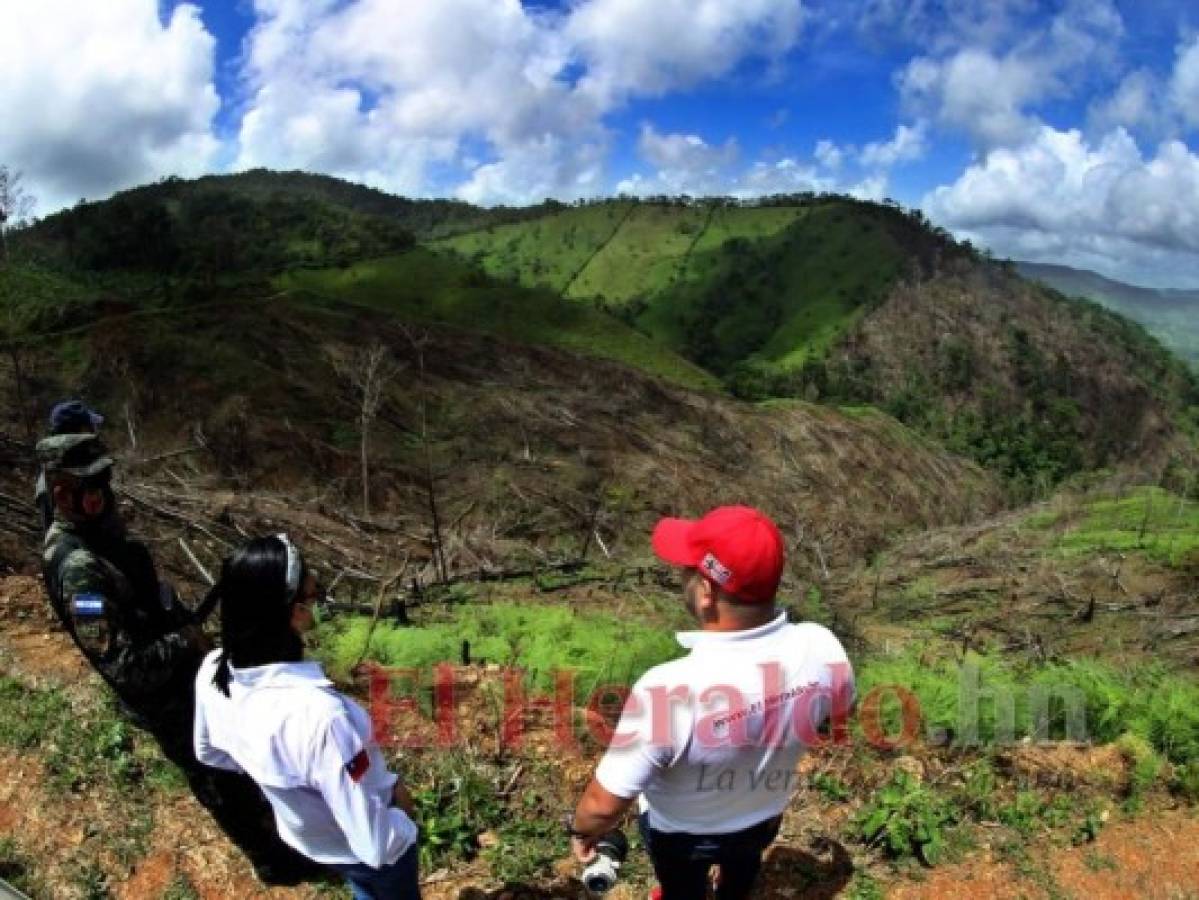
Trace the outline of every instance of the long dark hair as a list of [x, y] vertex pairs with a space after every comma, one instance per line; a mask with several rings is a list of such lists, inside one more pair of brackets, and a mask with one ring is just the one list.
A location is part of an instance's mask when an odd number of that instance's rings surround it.
[[[220, 597], [222, 649], [213, 683], [228, 697], [231, 677], [230, 665], [240, 668], [299, 661], [303, 655], [303, 642], [291, 626], [291, 615], [296, 592], [290, 591], [287, 582], [287, 545], [279, 536], [256, 538], [238, 549], [223, 561], [220, 579], [214, 589]], [[304, 583], [307, 571], [300, 555], [300, 586]]]

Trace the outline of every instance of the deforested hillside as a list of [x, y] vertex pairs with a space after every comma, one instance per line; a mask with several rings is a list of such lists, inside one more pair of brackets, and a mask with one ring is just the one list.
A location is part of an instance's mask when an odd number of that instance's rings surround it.
[[1104, 277], [1092, 272], [1059, 265], [1019, 262], [1016, 267], [1024, 277], [1041, 282], [1068, 296], [1089, 299], [1140, 323], [1165, 345], [1195, 367], [1199, 367], [1199, 290], [1159, 289], [1135, 286]]
[[[709, 391], [697, 392], [596, 357], [400, 318], [384, 307], [338, 304], [310, 293], [255, 294], [246, 289], [219, 302], [142, 310], [108, 305], [87, 328], [31, 335], [21, 351], [24, 403], [7, 407], [6, 434], [25, 434], [37, 413], [64, 395], [84, 395], [112, 416], [112, 438], [138, 457], [186, 447], [192, 472], [233, 490], [270, 490], [341, 506], [357, 506], [361, 495], [359, 402], [349, 370], [375, 345], [392, 363], [379, 413], [369, 436], [371, 501], [375, 509], [405, 512], [418, 532], [426, 527], [430, 477], [454, 551], [451, 563], [472, 568], [535, 553], [572, 553], [595, 532], [611, 550], [639, 540], [655, 514], [741, 498], [773, 510], [793, 529], [802, 569], [848, 563], [898, 529], [961, 521], [997, 507], [998, 484], [980, 469], [924, 440], [884, 414], [845, 415], [833, 409], [799, 402], [757, 408]], [[0, 389], [15, 399], [19, 389], [7, 372]]]
[[826, 365], [805, 372], [805, 380], [821, 393], [876, 403], [925, 433], [1036, 491], [1075, 472], [1130, 462], [1158, 474], [1174, 459], [1189, 458], [1199, 392], [1194, 376], [1137, 325], [1095, 305], [1050, 294], [1001, 267], [958, 264], [923, 282], [900, 284], [879, 308], [860, 321], [832, 351]]
[[922, 432], [1002, 473], [1023, 494], [1039, 492], [1075, 472], [1134, 461], [1156, 471], [1189, 450], [1199, 388], [1194, 376], [1142, 328], [1112, 312], [1023, 280], [1006, 264], [993, 262], [929, 225], [919, 213], [845, 198], [798, 196], [742, 205], [727, 201], [615, 202], [560, 211], [540, 219], [483, 229], [442, 242], [497, 276], [555, 287], [568, 297], [609, 311], [718, 376], [733, 394], [750, 399], [791, 396], [824, 402], [881, 406]]
[[745, 203], [726, 198], [632, 199], [485, 211], [456, 201], [413, 201], [321, 176], [253, 171], [239, 175], [162, 182], [57, 214], [15, 235], [6, 291], [15, 297], [12, 327], [38, 332], [101, 319], [105, 310], [167, 316], [202, 304], [277, 295], [342, 312], [371, 308], [413, 326], [446, 325], [530, 346], [552, 346], [614, 361], [686, 387], [725, 392], [743, 400], [798, 399], [838, 406], [873, 405], [1001, 475], [1019, 498], [1041, 493], [1076, 472], [1133, 463], [1157, 474], [1192, 451], [1199, 380], [1141, 328], [1117, 315], [1032, 283], [929, 224], [920, 212], [833, 195], [778, 196]]

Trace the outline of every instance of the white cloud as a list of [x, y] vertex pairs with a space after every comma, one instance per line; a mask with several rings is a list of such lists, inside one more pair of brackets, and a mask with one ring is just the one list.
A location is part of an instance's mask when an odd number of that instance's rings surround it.
[[220, 147], [210, 128], [220, 103], [213, 83], [214, 38], [203, 28], [197, 7], [186, 3], [175, 8], [165, 25], [160, 21], [157, 0], [106, 0], [102, 3], [80, 3], [73, 0], [40, 0], [36, 3], [6, 2], [0, 39], [0, 161], [25, 173], [29, 190], [39, 198], [38, 212], [43, 214], [84, 197], [96, 199], [113, 191], [171, 174], [196, 175], [209, 169]]
[[797, 42], [803, 17], [800, 0], [657, 0], [651, 4], [641, 0], [587, 0], [574, 6], [563, 32], [588, 68], [579, 85], [579, 92], [603, 108], [612, 107], [632, 95], [654, 95], [691, 86], [703, 80], [728, 73], [745, 58], [776, 60]]
[[741, 175], [728, 192], [734, 196], [749, 198], [763, 195], [808, 192], [824, 192], [848, 194], [860, 199], [879, 200], [885, 195], [887, 186], [886, 175], [875, 174], [856, 181], [839, 179], [822, 172], [818, 168], [791, 157], [787, 157], [774, 162], [758, 161]]
[[1045, 84], [1034, 63], [1013, 57], [996, 57], [987, 51], [971, 49], [960, 51], [945, 61], [936, 61], [922, 56], [912, 60], [898, 78], [900, 91], [906, 108], [935, 116], [943, 126], [964, 131], [985, 147], [1019, 142], [1035, 128], [1035, 121], [1022, 111], [1025, 105], [1042, 94]]
[[1093, 101], [1089, 111], [1091, 126], [1100, 131], [1122, 126], [1153, 137], [1173, 136], [1199, 127], [1199, 35], [1178, 44], [1170, 72], [1156, 72], [1148, 68], [1140, 68], [1126, 74], [1111, 94]]
[[1119, 126], [1134, 130], [1144, 129], [1160, 133], [1166, 126], [1167, 108], [1164, 102], [1162, 86], [1157, 78], [1147, 69], [1138, 69], [1125, 76], [1110, 96], [1096, 101], [1092, 104], [1089, 117], [1096, 131], [1105, 132]]
[[505, 154], [501, 159], [476, 166], [469, 179], [457, 188], [456, 195], [467, 202], [489, 205], [519, 205], [551, 197], [559, 199], [599, 196], [607, 193], [604, 178], [604, 164], [607, 148], [602, 142], [568, 145], [552, 135], [546, 135], [539, 139], [507, 146]]
[[[667, 0], [651, 5], [623, 0], [584, 0], [564, 12], [535, 11], [514, 0], [357, 0], [343, 4], [328, 0], [255, 0], [259, 21], [250, 38], [246, 76], [249, 88], [248, 109], [241, 128], [237, 165], [316, 168], [402, 193], [453, 193], [482, 202], [513, 202], [600, 192], [601, 152], [610, 142], [604, 116], [634, 97], [658, 94], [724, 75], [746, 59], [775, 60], [798, 40], [800, 17], [799, 0], [747, 0], [733, 5], [716, 0]], [[481, 144], [488, 162], [475, 162]]]
[[898, 164], [920, 159], [927, 152], [926, 135], [926, 128], [922, 122], [912, 126], [902, 124], [898, 125], [894, 137], [888, 142], [869, 142], [862, 150], [859, 157], [861, 164], [868, 168], [890, 169]]
[[638, 154], [656, 170], [652, 175], [635, 174], [617, 184], [617, 192], [641, 195], [666, 194], [718, 195], [726, 193], [732, 178], [729, 170], [740, 154], [735, 139], [726, 140], [722, 145], [712, 145], [696, 134], [661, 133], [648, 123], [643, 123], [638, 140]]
[[984, 149], [1022, 144], [1033, 136], [1041, 121], [1030, 111], [1047, 100], [1071, 96], [1083, 89], [1088, 80], [1115, 62], [1117, 43], [1123, 33], [1123, 22], [1111, 0], [1067, 0], [1062, 9], [1042, 26], [1026, 32], [1003, 49], [977, 45], [955, 46], [944, 54], [917, 56], [895, 77], [905, 109], [917, 115], [930, 117], [946, 128], [964, 132]]
[[1171, 80], [1169, 91], [1173, 104], [1187, 126], [1199, 129], [1199, 35], [1188, 44], [1179, 45], [1176, 64]]
[[916, 43], [937, 53], [966, 45], [985, 48], [1005, 43], [1027, 29], [1027, 18], [1039, 10], [1038, 0], [864, 0], [857, 13], [857, 28], [872, 41], [900, 41]]
[[834, 141], [823, 139], [817, 142], [814, 152], [814, 157], [824, 168], [834, 171], [840, 168], [844, 160], [845, 153]]
[[639, 151], [646, 160], [662, 169], [674, 170], [707, 171], [717, 170], [733, 162], [737, 156], [737, 147], [735, 139], [730, 139], [720, 146], [709, 145], [699, 136], [692, 134], [663, 134], [647, 123], [642, 126], [639, 142]]
[[1032, 138], [1019, 147], [993, 150], [950, 185], [938, 188], [924, 198], [923, 206], [933, 220], [994, 248], [1000, 254], [1086, 266], [1147, 283], [1195, 281], [1195, 254], [1199, 253], [1199, 157], [1178, 141], [1164, 141], [1153, 158], [1145, 158], [1130, 135], [1118, 128], [1096, 143], [1089, 143], [1078, 130], [1060, 131], [1043, 125]]

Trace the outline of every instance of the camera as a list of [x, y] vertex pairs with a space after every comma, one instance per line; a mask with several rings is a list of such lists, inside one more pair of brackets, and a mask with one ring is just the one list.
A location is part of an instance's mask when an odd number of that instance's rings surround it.
[[628, 843], [624, 834], [619, 830], [614, 830], [605, 834], [596, 842], [595, 849], [597, 855], [582, 873], [581, 879], [588, 892], [594, 895], [602, 895], [611, 890], [618, 880], [619, 870], [627, 855]]

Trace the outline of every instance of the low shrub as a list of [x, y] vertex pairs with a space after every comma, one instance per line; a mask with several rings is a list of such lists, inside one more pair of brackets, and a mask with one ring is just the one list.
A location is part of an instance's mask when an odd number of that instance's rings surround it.
[[[405, 628], [385, 621], [376, 624], [365, 658], [390, 667], [425, 669], [442, 662], [459, 663], [464, 642], [468, 643], [471, 660], [523, 669], [529, 687], [544, 691], [552, 688], [554, 673], [568, 668], [576, 671], [576, 688], [583, 696], [602, 683], [630, 684], [648, 668], [682, 654], [672, 632], [640, 622], [600, 613], [579, 613], [568, 607], [533, 604], [498, 603], [460, 606], [449, 619]], [[342, 618], [321, 626], [318, 652], [335, 676], [344, 678], [363, 653], [370, 624], [366, 618]]]

